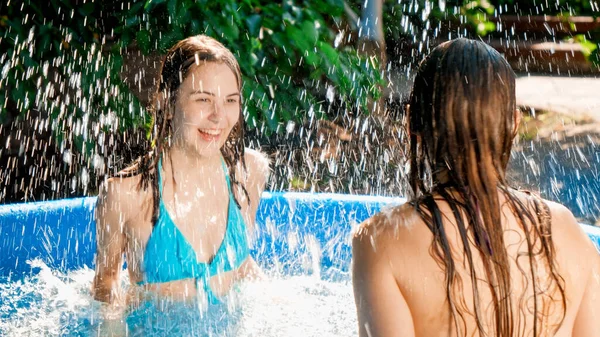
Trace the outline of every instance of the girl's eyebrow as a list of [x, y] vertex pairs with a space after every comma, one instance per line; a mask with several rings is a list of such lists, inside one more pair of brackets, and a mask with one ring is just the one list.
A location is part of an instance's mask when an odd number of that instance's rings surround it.
[[[190, 95], [201, 94], [206, 94], [212, 96], [218, 96], [214, 93], [209, 91], [201, 90], [198, 90], [191, 92]], [[240, 96], [240, 93], [236, 92], [237, 93], [232, 93], [227, 95], [226, 97], [236, 96]]]
[[192, 92], [191, 91], [190, 95], [199, 94], [206, 94], [212, 96], [216, 96], [213, 92], [202, 90], [197, 90]]

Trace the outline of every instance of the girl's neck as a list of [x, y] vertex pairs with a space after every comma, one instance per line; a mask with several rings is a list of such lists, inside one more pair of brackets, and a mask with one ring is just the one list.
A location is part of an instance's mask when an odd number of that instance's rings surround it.
[[168, 175], [174, 177], [176, 181], [184, 183], [196, 181], [212, 176], [216, 172], [220, 172], [222, 164], [222, 155], [219, 153], [209, 156], [204, 156], [197, 153], [191, 153], [185, 150], [174, 146], [167, 149], [162, 157], [162, 164], [164, 172]]

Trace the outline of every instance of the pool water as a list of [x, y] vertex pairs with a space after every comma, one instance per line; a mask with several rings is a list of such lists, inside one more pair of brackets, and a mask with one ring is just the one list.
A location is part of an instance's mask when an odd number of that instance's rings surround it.
[[[211, 306], [208, 311], [197, 305], [151, 303], [129, 315], [126, 320], [127, 336], [357, 336], [356, 312], [350, 279], [351, 232], [353, 227], [386, 206], [401, 204], [403, 199], [361, 196], [291, 193], [264, 193], [257, 215], [257, 228], [252, 254], [269, 276], [265, 281], [241, 284], [238, 291], [234, 291], [225, 305]], [[27, 204], [0, 206], [0, 323], [0, 336], [105, 336], [108, 325], [103, 307], [91, 297], [90, 289], [94, 273], [92, 267], [95, 248], [95, 233], [93, 219], [94, 198], [87, 198]], [[585, 230], [600, 247], [600, 229], [583, 225]], [[128, 285], [127, 275], [123, 272], [121, 282]], [[112, 325], [123, 328], [123, 324]]]
[[[112, 323], [119, 329], [127, 329], [127, 336], [349, 336], [356, 335], [356, 314], [349, 274], [340, 271], [330, 272], [326, 277], [318, 274], [294, 276], [271, 270], [266, 280], [239, 284], [239, 289], [233, 292], [224, 304], [212, 306], [206, 310], [194, 305], [172, 304], [165, 306], [158, 303], [148, 303], [144, 309], [129, 313], [126, 326]], [[104, 335], [111, 322], [103, 321], [103, 305], [91, 298], [90, 287], [94, 274], [93, 270], [86, 268], [63, 273], [52, 270], [40, 260], [30, 262], [34, 270], [40, 269], [36, 274], [16, 280], [0, 282], [0, 336], [91, 336]], [[126, 273], [122, 273], [122, 283], [128, 284]]]
[[[403, 200], [365, 197], [299, 194], [264, 193], [257, 216], [257, 233], [252, 254], [269, 276], [265, 281], [242, 284], [228, 299], [228, 305], [212, 306], [207, 310], [201, 310], [198, 306], [173, 304], [165, 308], [151, 303], [127, 317], [127, 336], [356, 336], [357, 327], [355, 307], [349, 273], [351, 228], [378, 210], [382, 205]], [[104, 335], [108, 322], [104, 321], [103, 306], [91, 297], [90, 288], [94, 274], [92, 267], [95, 248], [93, 214], [94, 198], [0, 206], [0, 251], [3, 257], [0, 262], [0, 336], [93, 336]], [[122, 273], [122, 284], [129, 284], [126, 273]]]

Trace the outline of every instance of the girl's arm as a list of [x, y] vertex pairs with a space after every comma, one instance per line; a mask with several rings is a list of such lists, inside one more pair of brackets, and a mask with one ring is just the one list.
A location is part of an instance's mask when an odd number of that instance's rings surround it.
[[123, 315], [126, 306], [125, 297], [121, 294], [120, 283], [120, 273], [123, 268], [123, 256], [125, 244], [124, 225], [126, 220], [124, 214], [121, 210], [126, 208], [121, 199], [123, 194], [122, 186], [117, 182], [110, 179], [101, 187], [96, 206], [96, 221], [97, 247], [95, 263], [95, 275], [92, 287], [93, 298], [104, 303], [101, 308], [101, 318], [95, 327], [97, 335], [106, 336], [123, 337], [127, 335], [127, 327]]
[[598, 327], [598, 320], [600, 317], [600, 255], [592, 249], [589, 255], [585, 255], [586, 257], [593, 261], [582, 300], [577, 312], [572, 334], [572, 336], [579, 336], [596, 337], [600, 336], [600, 330]]
[[120, 184], [110, 179], [102, 188], [97, 200], [96, 211], [96, 224], [97, 244], [95, 274], [92, 290], [94, 298], [99, 301], [105, 302], [119, 306], [123, 301], [120, 290], [120, 273], [123, 268], [123, 256], [125, 243], [124, 226], [126, 220], [124, 214], [121, 210], [124, 209], [121, 198], [122, 193]]
[[412, 317], [407, 303], [397, 284], [386, 250], [385, 236], [374, 235], [374, 228], [377, 224], [362, 224], [363, 230], [354, 236], [352, 247], [352, 280], [358, 316], [359, 336], [363, 337], [390, 336], [415, 336]]
[[[256, 215], [260, 201], [260, 198], [264, 190], [267, 179], [270, 173], [269, 161], [265, 155], [258, 151], [250, 149], [245, 149], [245, 160], [247, 168], [245, 175], [244, 184], [250, 199], [250, 203], [248, 209], [248, 226], [250, 231], [254, 230]], [[245, 199], [243, 202], [247, 202]]]
[[[600, 318], [600, 253], [592, 241], [585, 232], [572, 213], [565, 206], [551, 202], [547, 202], [551, 210], [552, 222], [552, 235], [555, 245], [561, 248], [565, 256], [563, 264], [568, 264], [575, 270], [568, 276], [573, 279], [586, 279], [581, 300], [578, 304], [570, 303], [578, 306], [572, 332], [567, 335], [578, 337], [600, 337], [600, 330], [597, 323]], [[566, 292], [569, 293], [568, 282]], [[556, 244], [559, 239], [563, 242]]]
[[[246, 209], [246, 213], [245, 217], [249, 232], [252, 233], [255, 228], [255, 222], [257, 210], [260, 203], [260, 199], [265, 187], [266, 182], [270, 172], [269, 162], [266, 156], [257, 150], [245, 149], [245, 159], [247, 170], [243, 173], [244, 179], [244, 185], [247, 191], [250, 202]], [[250, 256], [240, 269], [239, 278], [245, 278], [262, 279], [264, 276], [260, 268], [251, 256]], [[249, 202], [244, 198], [240, 198], [242, 204]], [[243, 193], [238, 193], [238, 196], [243, 195]]]

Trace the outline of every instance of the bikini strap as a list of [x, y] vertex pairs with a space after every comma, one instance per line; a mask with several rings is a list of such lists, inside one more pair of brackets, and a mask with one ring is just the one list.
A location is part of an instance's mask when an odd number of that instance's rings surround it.
[[161, 172], [162, 170], [162, 158], [159, 158], [158, 163], [157, 170], [157, 174], [159, 193], [159, 198], [161, 198], [162, 200], [163, 188], [163, 184]]
[[232, 192], [231, 186], [229, 173], [228, 168], [223, 158], [221, 158], [221, 160], [223, 168], [225, 175], [227, 186], [230, 193]]

